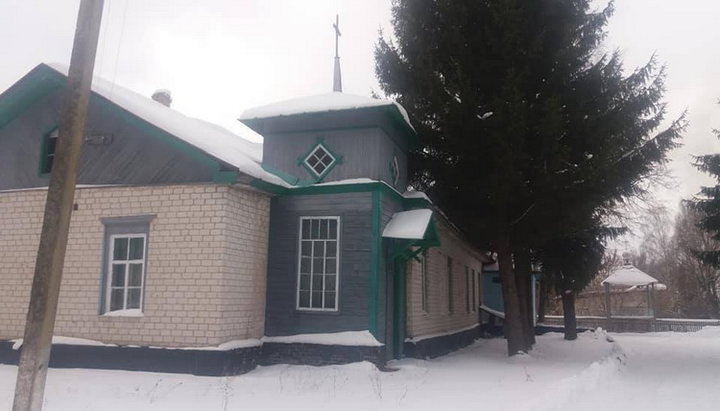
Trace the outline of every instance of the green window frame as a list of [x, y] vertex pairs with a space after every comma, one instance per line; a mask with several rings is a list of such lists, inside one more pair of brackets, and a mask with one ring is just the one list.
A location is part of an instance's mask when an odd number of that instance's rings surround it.
[[448, 256], [447, 259], [447, 276], [448, 297], [447, 295], [448, 303], [448, 310], [449, 314], [454, 314], [454, 305], [453, 290], [454, 286], [453, 281], [452, 262], [453, 264], [452, 258]]
[[43, 134], [41, 144], [39, 167], [39, 171], [38, 173], [41, 177], [45, 177], [49, 176], [52, 170], [52, 166], [54, 162], [59, 134], [58, 127], [56, 126]]

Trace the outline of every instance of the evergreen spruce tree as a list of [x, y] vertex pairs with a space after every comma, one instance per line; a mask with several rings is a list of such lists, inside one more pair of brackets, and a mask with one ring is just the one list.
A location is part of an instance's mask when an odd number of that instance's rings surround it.
[[564, 339], [574, 341], [577, 337], [577, 322], [575, 312], [575, 296], [593, 281], [600, 269], [605, 249], [606, 239], [615, 238], [627, 230], [603, 226], [600, 220], [596, 217], [591, 217], [586, 223], [586, 229], [563, 237], [557, 237], [545, 242], [538, 251], [542, 264], [543, 281], [549, 286], [554, 288], [555, 293], [561, 297], [563, 310], [564, 324]]
[[[702, 187], [700, 193], [690, 202], [691, 206], [701, 213], [700, 221], [698, 227], [711, 234], [714, 240], [720, 241], [720, 153], [715, 153], [696, 157], [694, 163], [695, 167], [704, 172], [709, 174], [716, 180], [717, 184], [713, 186], [706, 186]], [[695, 253], [702, 263], [712, 266], [720, 270], [720, 250], [696, 250]], [[715, 135], [720, 139], [720, 130], [714, 130]]]
[[651, 135], [664, 118], [664, 106], [661, 102], [664, 74], [654, 61], [624, 77], [619, 54], [604, 55], [598, 51], [613, 4], [599, 12], [591, 12], [588, 0], [398, 0], [393, 3], [394, 40], [380, 38], [376, 51], [376, 70], [382, 89], [406, 107], [417, 129], [422, 145], [411, 153], [410, 162], [413, 186], [426, 192], [477, 244], [497, 252], [505, 306], [505, 327], [509, 355], [528, 350], [532, 341], [523, 322], [528, 310], [523, 287], [528, 278], [514, 276], [513, 254], [541, 248], [552, 240], [577, 237], [596, 226], [588, 226], [588, 220], [600, 218], [626, 197], [642, 193], [642, 182], [662, 163], [678, 137], [683, 124], [681, 119], [655, 136]]
[[555, 239], [546, 243], [542, 251], [543, 273], [548, 279], [550, 283], [555, 285], [557, 293], [561, 296], [565, 323], [565, 340], [573, 340], [577, 339], [577, 326], [575, 314], [575, 294], [588, 285], [600, 268], [605, 248], [602, 230], [589, 230], [574, 236]]

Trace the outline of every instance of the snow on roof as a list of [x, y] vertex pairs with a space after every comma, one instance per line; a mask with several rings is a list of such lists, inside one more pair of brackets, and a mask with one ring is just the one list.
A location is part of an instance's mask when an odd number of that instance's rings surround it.
[[603, 279], [602, 284], [629, 286], [647, 285], [653, 283], [658, 283], [658, 280], [643, 272], [632, 265], [625, 265], [616, 270], [604, 280]]
[[[212, 123], [186, 116], [149, 98], [95, 76], [92, 83], [92, 91], [157, 127], [192, 145], [209, 155], [238, 168], [240, 172], [271, 183], [283, 186], [289, 186], [282, 179], [262, 169], [262, 144], [251, 142], [243, 137]], [[68, 72], [68, 67], [61, 64], [52, 63], [46, 65], [65, 76]], [[261, 137], [248, 127], [243, 125], [243, 134], [251, 138]]]
[[424, 192], [412, 190], [413, 191], [406, 191], [403, 195], [404, 198], [411, 199], [423, 199], [427, 201], [432, 204], [432, 202], [430, 199]]
[[391, 106], [396, 107], [409, 127], [414, 130], [410, 122], [409, 116], [404, 108], [398, 103], [391, 100], [385, 100], [337, 92], [323, 94], [303, 97], [282, 101], [245, 110], [238, 119], [241, 121], [246, 120], [259, 119], [310, 113], [327, 112], [374, 107]]
[[[644, 285], [636, 285], [620, 291], [623, 292], [630, 292], [639, 290], [643, 290], [644, 291], [647, 285], [643, 286]], [[667, 286], [664, 284], [658, 282], [653, 285], [654, 290], [658, 291], [662, 291], [667, 290]]]
[[384, 229], [382, 236], [386, 238], [409, 239], [423, 239], [431, 219], [432, 211], [428, 209], [416, 209], [414, 210], [406, 211], [395, 213]]

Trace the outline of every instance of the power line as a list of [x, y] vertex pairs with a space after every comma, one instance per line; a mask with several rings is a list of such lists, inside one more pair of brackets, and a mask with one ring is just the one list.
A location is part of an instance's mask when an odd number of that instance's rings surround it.
[[121, 24], [121, 28], [120, 35], [117, 48], [115, 60], [115, 66], [113, 75], [111, 80], [111, 84], [110, 97], [114, 96], [113, 95], [115, 84], [119, 63], [119, 57], [122, 45], [124, 35], [126, 18], [129, 1], [130, 0], [126, 0], [123, 12]]

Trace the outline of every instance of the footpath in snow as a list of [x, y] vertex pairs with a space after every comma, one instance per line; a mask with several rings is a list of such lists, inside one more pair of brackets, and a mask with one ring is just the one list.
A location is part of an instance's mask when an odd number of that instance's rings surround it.
[[[528, 355], [507, 358], [503, 339], [480, 340], [473, 345], [450, 355], [432, 360], [403, 360], [392, 363], [397, 372], [380, 372], [370, 363], [318, 367], [279, 365], [259, 368], [245, 375], [230, 377], [202, 377], [187, 375], [75, 369], [70, 370], [50, 369], [44, 410], [134, 410], [403, 410], [604, 410], [716, 410], [720, 400], [720, 328], [709, 328], [694, 334], [613, 334], [614, 342], [610, 342], [603, 331], [582, 333], [577, 341], [563, 341], [562, 335], [553, 333], [538, 337], [538, 346]], [[10, 410], [17, 367], [0, 365], [0, 410]]]

